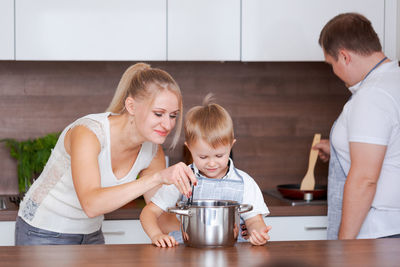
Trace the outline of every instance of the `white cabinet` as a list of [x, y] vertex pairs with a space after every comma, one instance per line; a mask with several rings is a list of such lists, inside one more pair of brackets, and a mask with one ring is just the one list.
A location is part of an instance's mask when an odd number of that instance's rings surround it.
[[16, 60], [166, 60], [166, 0], [116, 0], [112, 1], [106, 0], [34, 0], [16, 0]]
[[[139, 220], [103, 220], [102, 230], [105, 238], [105, 244], [136, 244], [151, 243], [151, 241], [146, 234], [142, 228]], [[0, 221], [0, 246], [14, 246], [15, 221]]]
[[103, 220], [102, 230], [105, 238], [105, 244], [141, 244], [146, 243], [150, 244], [151, 242], [150, 238], [146, 234], [143, 229], [140, 223], [140, 220]]
[[391, 59], [400, 59], [400, 0], [385, 0], [385, 29], [384, 50], [386, 55]]
[[400, 58], [400, 0], [309, 0], [305, 1], [293, 0], [120, 0], [106, 0], [0, 0], [0, 60], [118, 60], [201, 61], [324, 61], [323, 54], [318, 42], [319, 33], [328, 20], [342, 12], [360, 12], [370, 19], [381, 40], [385, 52], [391, 59]]
[[[322, 240], [326, 239], [327, 216], [288, 216], [286, 217], [267, 217], [264, 219], [267, 225], [273, 226], [270, 232], [271, 241], [307, 240]], [[150, 244], [151, 241], [144, 231], [139, 220], [105, 220], [102, 225], [102, 229], [105, 239], [105, 244]], [[14, 237], [15, 221], [0, 221], [0, 246], [14, 246]]]
[[357, 12], [366, 16], [372, 23], [375, 30], [379, 36], [382, 43], [384, 39], [384, 30], [385, 2], [373, 0], [338, 0], [334, 1], [328, 0], [309, 0], [305, 1], [291, 0], [242, 0], [242, 61], [324, 61], [323, 53], [318, 43], [319, 35], [324, 25], [332, 18], [340, 13], [347, 12]]
[[0, 3], [0, 60], [14, 60], [14, 0], [1, 0]]
[[272, 226], [272, 228], [269, 233], [270, 237], [271, 237], [270, 241], [279, 241], [302, 240], [327, 240], [327, 216], [288, 216], [286, 217], [266, 217], [264, 220], [266, 224]]
[[15, 235], [14, 237], [15, 229], [15, 221], [0, 221], [0, 246], [14, 246], [15, 242]]
[[188, 60], [211, 61], [240, 61], [240, 0], [168, 0], [168, 60]]
[[[264, 219], [266, 224], [272, 226], [270, 233], [271, 241], [307, 240], [323, 240], [327, 238], [327, 216], [283, 216], [281, 217], [267, 217]], [[147, 236], [142, 227], [139, 220], [103, 220], [102, 230], [104, 234], [106, 244], [144, 244], [142, 243], [151, 244], [151, 239]]]

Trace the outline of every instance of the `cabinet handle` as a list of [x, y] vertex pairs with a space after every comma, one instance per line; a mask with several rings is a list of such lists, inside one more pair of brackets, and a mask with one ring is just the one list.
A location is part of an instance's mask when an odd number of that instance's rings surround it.
[[104, 235], [125, 235], [125, 231], [113, 231], [111, 232], [103, 232]]
[[303, 228], [307, 231], [318, 230], [327, 230], [327, 227], [319, 226], [321, 227], [316, 226], [318, 227], [314, 227], [310, 226], [311, 227], [306, 226]]

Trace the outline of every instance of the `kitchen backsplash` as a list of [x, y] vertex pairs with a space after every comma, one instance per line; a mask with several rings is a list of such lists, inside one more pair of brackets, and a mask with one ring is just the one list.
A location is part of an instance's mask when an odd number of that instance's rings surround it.
[[[334, 76], [329, 66], [322, 62], [266, 62], [254, 63], [232, 62], [149, 62], [152, 66], [164, 69], [174, 77], [180, 86], [183, 94], [185, 111], [192, 106], [201, 104], [203, 97], [209, 92], [213, 92], [217, 102], [226, 108], [232, 116], [235, 128], [236, 142], [233, 151], [235, 166], [250, 174], [258, 183], [262, 189], [272, 188], [279, 184], [290, 183], [299, 183], [307, 171], [309, 150], [314, 133], [319, 132], [327, 139], [331, 125], [340, 112], [350, 94], [341, 81]], [[125, 69], [136, 62], [30, 62], [0, 61], [0, 139], [10, 137], [20, 139], [34, 138], [52, 132], [60, 131], [69, 123], [86, 114], [103, 112], [107, 108], [120, 78]], [[10, 156], [3, 143], [0, 143], [0, 194], [17, 194], [17, 183], [16, 162]], [[183, 135], [181, 141], [173, 152], [168, 149], [169, 139], [165, 145], [165, 152], [169, 155], [170, 165], [183, 159]], [[327, 164], [318, 161], [315, 172], [318, 184], [327, 184]]]

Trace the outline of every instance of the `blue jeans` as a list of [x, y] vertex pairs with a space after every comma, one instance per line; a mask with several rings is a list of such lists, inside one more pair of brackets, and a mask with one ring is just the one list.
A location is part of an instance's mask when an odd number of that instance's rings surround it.
[[18, 216], [16, 221], [15, 236], [15, 245], [19, 246], [26, 245], [69, 245], [92, 244], [103, 244], [105, 243], [103, 234], [101, 229], [93, 233], [87, 234], [68, 234], [60, 233], [49, 231], [31, 226]]
[[380, 238], [400, 238], [400, 234], [396, 234], [394, 235], [382, 237]]

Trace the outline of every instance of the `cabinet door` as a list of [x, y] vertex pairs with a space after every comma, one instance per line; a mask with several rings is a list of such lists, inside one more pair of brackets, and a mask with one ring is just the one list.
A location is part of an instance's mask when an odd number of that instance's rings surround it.
[[278, 241], [301, 240], [327, 240], [327, 216], [288, 216], [286, 217], [267, 217], [264, 219], [266, 224], [272, 226], [272, 228], [269, 233], [270, 237], [271, 237], [270, 241]]
[[14, 60], [14, 0], [1, 0], [0, 3], [0, 60]]
[[146, 243], [150, 245], [151, 241], [144, 231], [141, 225], [139, 220], [105, 220], [102, 225], [102, 229], [105, 239], [105, 244], [142, 244]]
[[366, 16], [372, 23], [374, 28], [378, 34], [383, 44], [384, 22], [384, 1], [368, 0], [338, 0], [334, 1], [328, 0], [309, 0], [305, 1], [291, 0], [243, 0], [242, 5], [242, 61], [324, 61], [323, 53], [318, 43], [319, 35], [324, 25], [332, 18], [340, 13], [347, 12], [357, 12]]
[[16, 60], [166, 60], [166, 0], [149, 0], [145, 1], [137, 0], [54, 0], [16, 0]]
[[393, 60], [400, 59], [400, 0], [385, 0], [385, 34], [384, 32], [385, 39], [383, 43], [385, 53], [387, 57]]
[[168, 60], [188, 60], [211, 61], [223, 61], [240, 60], [240, 0], [168, 0]]
[[0, 221], [0, 246], [14, 246], [15, 242], [15, 235], [14, 237], [15, 229], [15, 221]]

